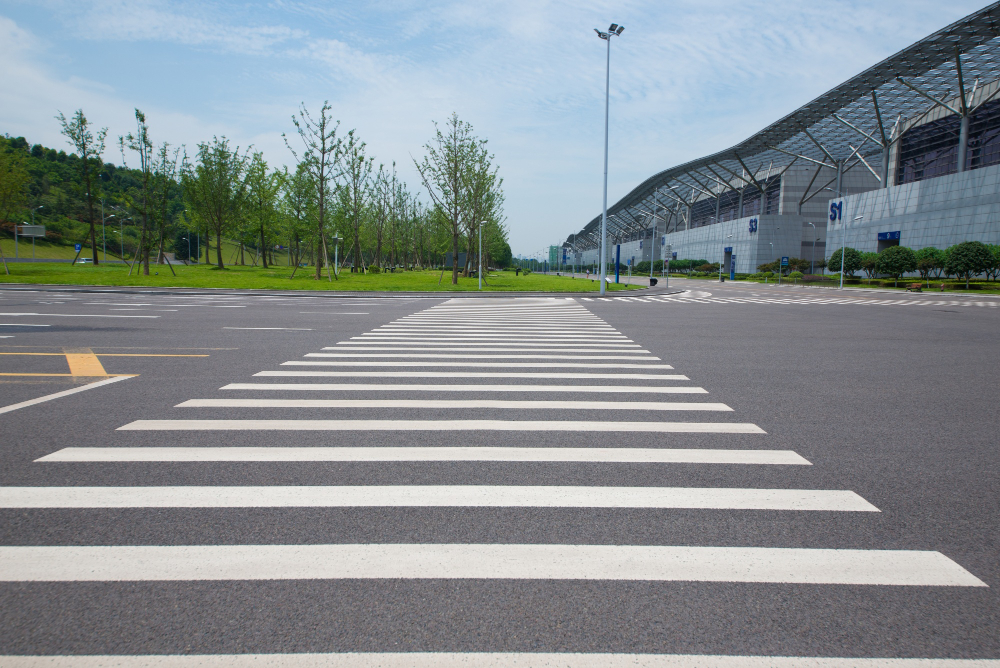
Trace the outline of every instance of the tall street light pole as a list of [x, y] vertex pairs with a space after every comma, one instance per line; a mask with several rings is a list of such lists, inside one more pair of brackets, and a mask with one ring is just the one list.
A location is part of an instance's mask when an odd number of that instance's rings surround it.
[[[842, 258], [840, 277], [840, 284], [839, 289], [843, 289], [846, 249], [846, 240], [847, 228], [846, 223], [842, 221], [843, 228]], [[865, 216], [862, 215], [854, 218], [853, 222], [861, 221]]]
[[478, 289], [481, 290], [482, 288], [482, 231], [483, 223], [484, 222], [480, 221], [479, 226], [479, 247], [478, 270]]
[[606, 84], [605, 127], [604, 146], [604, 173], [603, 196], [603, 206], [601, 230], [601, 236], [600, 259], [601, 263], [600, 278], [600, 295], [606, 295], [606, 279], [607, 265], [606, 261], [607, 221], [607, 193], [608, 171], [609, 123], [610, 68], [610, 49], [611, 37], [620, 35], [624, 28], [613, 22], [605, 33], [594, 28], [600, 39], [607, 41]]
[[[812, 248], [811, 259], [811, 267], [810, 274], [813, 275], [814, 273], [815, 246], [815, 240]], [[808, 225], [812, 226], [814, 230], [814, 234], [816, 232], [816, 228], [814, 223], [809, 222]]]

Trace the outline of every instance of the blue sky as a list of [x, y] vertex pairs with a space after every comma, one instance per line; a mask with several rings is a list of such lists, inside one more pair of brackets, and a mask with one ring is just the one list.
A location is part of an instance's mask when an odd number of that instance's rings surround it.
[[[756, 1], [592, 2], [494, 1], [337, 3], [278, 1], [261, 3], [122, 1], [0, 2], [0, 132], [57, 147], [65, 146], [54, 115], [83, 108], [90, 119], [116, 137], [132, 129], [134, 106], [146, 112], [154, 141], [189, 145], [223, 134], [242, 146], [254, 144], [274, 167], [291, 161], [280, 134], [292, 130], [290, 118], [300, 102], [314, 109], [328, 98], [344, 128], [356, 128], [378, 161], [396, 165], [413, 190], [419, 184], [409, 156], [419, 157], [434, 125], [454, 111], [488, 139], [505, 179], [506, 209], [514, 253], [530, 254], [565, 238], [600, 212], [603, 145], [604, 45], [592, 31], [615, 21], [627, 27], [612, 45], [612, 106], [609, 199], [612, 203], [654, 172], [732, 145], [879, 60], [983, 6], [982, 0]], [[118, 151], [110, 146], [105, 159], [120, 163]]]

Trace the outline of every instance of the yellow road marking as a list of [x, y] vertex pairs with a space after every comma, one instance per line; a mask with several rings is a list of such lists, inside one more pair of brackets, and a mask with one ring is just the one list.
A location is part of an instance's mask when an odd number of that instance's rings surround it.
[[[79, 377], [74, 374], [68, 373], [9, 373], [0, 373], [0, 376], [16, 376], [39, 377]], [[104, 374], [109, 377], [117, 377], [121, 376], [126, 377], [134, 377], [140, 374]]]
[[109, 376], [98, 358], [89, 348], [64, 348], [65, 357], [70, 369], [70, 373], [74, 376]]
[[[98, 357], [105, 356], [134, 357], [207, 357], [210, 355], [204, 354], [125, 354], [103, 353], [90, 353]], [[48, 353], [26, 352], [0, 352], [0, 355], [55, 356], [65, 356], [66, 353]]]

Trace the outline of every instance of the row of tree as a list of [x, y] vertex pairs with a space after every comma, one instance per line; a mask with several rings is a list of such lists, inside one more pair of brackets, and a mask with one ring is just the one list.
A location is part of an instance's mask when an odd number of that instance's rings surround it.
[[862, 269], [870, 279], [878, 275], [888, 276], [897, 281], [905, 274], [918, 272], [923, 280], [928, 280], [932, 275], [937, 279], [943, 275], [964, 278], [967, 286], [972, 277], [983, 275], [988, 280], [997, 280], [1000, 276], [1000, 245], [986, 244], [976, 241], [966, 241], [942, 250], [931, 246], [915, 250], [902, 246], [891, 246], [879, 252], [862, 252], [849, 247], [836, 250], [827, 262], [828, 269], [839, 274], [842, 266], [845, 275], [852, 276]]
[[[190, 256], [208, 261], [214, 244], [216, 267], [224, 269], [223, 240], [235, 243], [238, 262], [269, 266], [278, 249], [287, 250], [289, 265], [315, 264], [315, 276], [320, 279], [325, 265], [330, 281], [337, 273], [328, 269], [337, 244], [344, 266], [356, 272], [441, 265], [447, 250], [452, 251], [452, 282], [478, 264], [479, 234], [481, 234], [484, 266], [506, 266], [511, 258], [503, 210], [502, 182], [486, 141], [475, 136], [471, 126], [453, 114], [443, 129], [437, 127], [421, 161], [413, 160], [433, 203], [426, 207], [398, 176], [395, 163], [377, 165], [355, 130], [343, 134], [327, 103], [314, 116], [303, 105], [292, 118], [295, 132], [284, 138], [294, 160], [293, 168], [271, 169], [261, 152], [234, 146], [223, 136], [199, 144], [194, 155], [165, 143], [153, 144], [145, 115], [137, 109], [135, 130], [117, 138], [124, 168], [102, 163], [108, 130], [92, 126], [81, 109], [70, 118], [56, 116], [74, 152], [68, 155], [8, 137], [0, 141], [0, 222], [25, 218], [28, 209], [52, 220], [53, 215], [83, 221], [86, 231], [64, 241], [83, 242], [92, 249], [94, 264], [99, 263], [97, 225], [117, 216], [121, 254], [148, 275], [150, 261], [165, 261], [164, 251], [173, 245], [176, 256], [187, 257], [187, 245], [196, 240]], [[465, 266], [459, 266], [459, 251], [467, 250]], [[115, 212], [107, 217], [103, 204]]]

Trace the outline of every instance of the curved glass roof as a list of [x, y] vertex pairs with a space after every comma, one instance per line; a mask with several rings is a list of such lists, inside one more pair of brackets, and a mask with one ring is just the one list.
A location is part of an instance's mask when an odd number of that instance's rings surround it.
[[[701, 196], [716, 196], [727, 189], [749, 187], [758, 190], [766, 172], [775, 175], [794, 164], [835, 168], [838, 160], [845, 161], [845, 169], [859, 165], [881, 180], [882, 174], [877, 172], [883, 150], [899, 138], [900, 128], [939, 107], [946, 107], [955, 113], [968, 113], [977, 88], [1000, 77], [1000, 2], [995, 3], [950, 25], [877, 64], [817, 98], [733, 147], [654, 174], [608, 208], [608, 238], [622, 240], [649, 228], [652, 215], [663, 221], [663, 211], [689, 205]], [[583, 250], [599, 246], [600, 214], [575, 235], [570, 235], [564, 245]], [[975, 100], [977, 108], [1000, 93], [998, 89]]]

